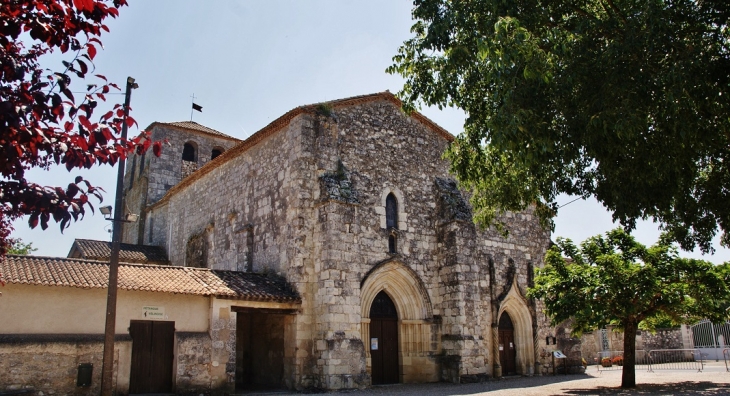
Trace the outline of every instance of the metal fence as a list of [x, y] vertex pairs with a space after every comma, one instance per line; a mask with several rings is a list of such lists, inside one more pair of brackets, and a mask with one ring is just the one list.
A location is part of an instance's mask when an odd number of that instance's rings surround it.
[[661, 370], [696, 370], [700, 373], [704, 367], [704, 360], [702, 354], [699, 349], [665, 349], [663, 350], [652, 350], [647, 353], [648, 371]]
[[726, 369], [726, 371], [730, 372], [729, 359], [730, 361], [730, 349], [726, 348], [724, 349], [723, 350], [723, 357]]
[[[665, 349], [661, 350], [653, 350], [649, 351], [639, 350], [635, 350], [635, 369], [645, 369], [650, 372], [657, 370], [693, 370], [702, 371], [704, 367], [704, 359], [700, 349]], [[623, 369], [624, 357], [624, 351], [604, 351], [597, 353], [592, 363], [596, 365], [598, 371], [615, 371]], [[730, 347], [724, 351], [726, 368], [730, 372]]]
[[[608, 371], [623, 370], [624, 351], [602, 351], [597, 353], [593, 362], [596, 366], [598, 371]], [[648, 368], [647, 352], [643, 350], [635, 350], [635, 364], [636, 368]]]
[[723, 353], [723, 349], [727, 346], [730, 341], [730, 322], [726, 322], [719, 324], [714, 324], [706, 319], [691, 327], [694, 348], [701, 349], [704, 358], [709, 359], [719, 360]]

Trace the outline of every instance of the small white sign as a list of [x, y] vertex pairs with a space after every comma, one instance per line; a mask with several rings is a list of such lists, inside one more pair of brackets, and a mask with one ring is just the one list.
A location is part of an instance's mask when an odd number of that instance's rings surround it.
[[164, 320], [166, 317], [165, 312], [165, 308], [161, 306], [143, 306], [143, 318], [150, 320]]
[[370, 341], [371, 346], [371, 350], [378, 350], [378, 338], [371, 338]]
[[499, 344], [499, 351], [503, 351], [504, 350], [504, 346], [501, 344]]
[[557, 350], [553, 352], [554, 357], [557, 358], [565, 358], [568, 357], [561, 352], [563, 351], [558, 350]]

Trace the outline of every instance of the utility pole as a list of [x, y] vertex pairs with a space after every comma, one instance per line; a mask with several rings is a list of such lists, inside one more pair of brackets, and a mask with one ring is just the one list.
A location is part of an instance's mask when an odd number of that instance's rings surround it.
[[[102, 371], [101, 396], [113, 396], [114, 345], [116, 318], [119, 255], [121, 238], [122, 211], [124, 207], [123, 184], [125, 169], [125, 158], [121, 158], [118, 162], [118, 170], [114, 211], [112, 222], [113, 232], [109, 271], [106, 318], [105, 327]], [[128, 116], [132, 89], [138, 88], [134, 78], [128, 76], [126, 86], [123, 121], [121, 139], [126, 142], [127, 136], [127, 125], [126, 121]]]

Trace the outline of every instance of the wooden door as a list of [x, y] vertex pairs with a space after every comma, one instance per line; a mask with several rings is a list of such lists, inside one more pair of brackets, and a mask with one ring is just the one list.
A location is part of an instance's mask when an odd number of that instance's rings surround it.
[[254, 383], [254, 362], [253, 345], [255, 341], [253, 334], [254, 323], [253, 322], [253, 314], [237, 312], [236, 343], [236, 379], [235, 390], [244, 390], [253, 387]]
[[172, 380], [174, 352], [174, 322], [156, 321], [142, 321], [132, 320], [130, 324], [130, 333], [132, 340], [132, 356], [129, 394], [152, 393], [168, 393], [172, 391]]
[[516, 374], [516, 347], [514, 337], [514, 329], [511, 319], [505, 311], [501, 317], [499, 323], [499, 347], [500, 363], [503, 375], [507, 375]]
[[388, 384], [400, 382], [399, 367], [398, 340], [398, 318], [396, 308], [392, 301], [386, 293], [380, 292], [375, 298], [371, 307], [370, 316], [370, 350], [372, 366], [372, 384]]

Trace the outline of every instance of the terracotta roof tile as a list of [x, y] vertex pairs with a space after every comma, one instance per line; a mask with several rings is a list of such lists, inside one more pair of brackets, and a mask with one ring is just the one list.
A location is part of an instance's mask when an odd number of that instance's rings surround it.
[[[301, 302], [299, 295], [284, 278], [272, 275], [171, 266], [134, 264], [119, 264], [119, 288], [123, 290], [144, 291], [210, 296], [255, 301], [290, 302]], [[106, 288], [108, 284], [108, 263], [90, 260], [51, 257], [7, 255], [4, 261], [0, 262], [0, 273], [4, 282], [15, 284], [74, 287], [79, 288]]]
[[[120, 246], [120, 262], [131, 263], [139, 263], [170, 264], [165, 251], [162, 247], [156, 246], [139, 245], [122, 243]], [[80, 239], [76, 239], [69, 253], [69, 258], [76, 251], [80, 254], [80, 258], [92, 260], [105, 261], [109, 261], [111, 254], [111, 242], [95, 240]]]
[[147, 127], [148, 132], [156, 125], [172, 126], [173, 127], [185, 129], [191, 131], [201, 132], [202, 133], [231, 140], [240, 141], [241, 140], [232, 136], [223, 133], [193, 121], [182, 121], [178, 122], [154, 122]]

